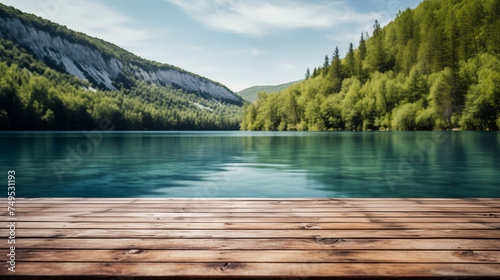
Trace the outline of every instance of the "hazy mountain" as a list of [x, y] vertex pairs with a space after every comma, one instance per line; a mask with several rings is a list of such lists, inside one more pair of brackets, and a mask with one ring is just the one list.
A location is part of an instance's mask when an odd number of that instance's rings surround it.
[[273, 85], [263, 86], [254, 86], [243, 90], [237, 93], [240, 96], [247, 101], [251, 102], [255, 102], [257, 99], [257, 93], [263, 91], [267, 93], [271, 93], [278, 92], [287, 88], [296, 83], [301, 82], [299, 81], [295, 81], [293, 82], [277, 85], [271, 86]]

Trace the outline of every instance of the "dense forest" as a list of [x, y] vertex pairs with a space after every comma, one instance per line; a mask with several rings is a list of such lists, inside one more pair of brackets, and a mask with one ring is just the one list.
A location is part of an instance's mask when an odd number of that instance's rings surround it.
[[239, 129], [241, 107], [199, 97], [198, 95], [169, 87], [161, 86], [139, 81], [129, 88], [124, 87], [116, 91], [96, 90], [89, 82], [52, 69], [33, 57], [25, 50], [9, 41], [0, 39], [0, 130], [65, 130], [98, 129], [102, 121], [109, 123], [109, 127], [119, 130], [199, 130]]
[[306, 74], [306, 80], [278, 93], [268, 94], [261, 92], [256, 102], [245, 105], [241, 130], [320, 131], [348, 130], [352, 131], [387, 130], [442, 130], [458, 128], [465, 130], [498, 130], [500, 126], [500, 0], [426, 0], [416, 8], [399, 12], [395, 20], [383, 28], [376, 21], [371, 36], [362, 33], [357, 50], [351, 42], [348, 53], [341, 60], [338, 48], [334, 50], [333, 55], [325, 57], [323, 65]]
[[[82, 61], [90, 63], [86, 68], [56, 48], [49, 47], [54, 56], [50, 57], [45, 56], [46, 52], [34, 51], [40, 45], [20, 45], [15, 42], [16, 36], [10, 25], [0, 26], [0, 130], [67, 130], [98, 129], [103, 120], [116, 130], [232, 130], [240, 128], [242, 100], [223, 85], [174, 66], [144, 59], [106, 41], [73, 31], [65, 27], [34, 15], [28, 14], [11, 7], [0, 4], [0, 18], [7, 22], [9, 18], [21, 24], [21, 30], [29, 30], [34, 42], [47, 42], [49, 36], [58, 42], [65, 42], [61, 48], [75, 48], [75, 43], [82, 50], [94, 51], [106, 61], [120, 61], [120, 73], [111, 80], [112, 89], [92, 78], [97, 75], [86, 75], [84, 80], [68, 74], [63, 58], [71, 61], [83, 74], [90, 70], [96, 70], [90, 60], [99, 60], [92, 53]], [[165, 80], [157, 81], [147, 80], [143, 76], [147, 74], [156, 75], [169, 70], [175, 71], [179, 80], [188, 79], [191, 84], [198, 82], [201, 86], [217, 88], [236, 98], [225, 99], [209, 92], [189, 90], [177, 84], [167, 84]], [[76, 56], [85, 57], [80, 52]]]

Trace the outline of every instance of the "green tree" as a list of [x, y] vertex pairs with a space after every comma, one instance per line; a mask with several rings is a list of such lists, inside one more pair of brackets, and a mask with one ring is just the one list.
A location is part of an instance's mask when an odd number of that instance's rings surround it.
[[484, 24], [480, 27], [480, 31], [478, 35], [479, 39], [485, 47], [487, 52], [496, 56], [500, 56], [500, 32], [497, 31], [500, 30], [500, 1], [496, 0], [488, 0], [484, 2], [484, 10], [485, 14], [484, 19]]
[[480, 66], [477, 72], [478, 77], [477, 82], [470, 87], [467, 96], [464, 111], [460, 119], [460, 124], [463, 129], [472, 130], [499, 130], [498, 121], [500, 117], [500, 60], [498, 57], [487, 54], [482, 54], [477, 62]]
[[373, 34], [370, 40], [367, 45], [367, 55], [365, 63], [365, 67], [368, 71], [372, 72], [376, 71], [383, 72], [387, 70], [386, 65], [386, 55], [384, 39], [384, 35], [381, 27], [377, 20], [376, 20], [374, 25], [374, 29]]
[[333, 88], [333, 92], [339, 92], [341, 88], [343, 79], [343, 70], [338, 47], [336, 47], [333, 55], [332, 62], [330, 66], [329, 74], [329, 78], [332, 82]]
[[417, 126], [416, 118], [418, 110], [422, 108], [420, 103], [407, 103], [393, 110], [393, 114], [392, 127], [395, 130], [405, 130], [403, 131], [412, 130], [416, 130]]
[[367, 50], [365, 36], [361, 32], [361, 37], [359, 45], [357, 52], [356, 61], [356, 75], [363, 81], [367, 80], [366, 79], [366, 75], [364, 70], [363, 67], [364, 62], [366, 58]]
[[[356, 65], [355, 56], [354, 52], [353, 43], [350, 43], [348, 52], [347, 53], [345, 58], [346, 66], [346, 76], [348, 77], [352, 77], [356, 75]], [[338, 50], [338, 49], [339, 48], [335, 49]]]
[[316, 72], [318, 72], [316, 67], [315, 67], [311, 76], [311, 78], [314, 78], [318, 76], [318, 73]]
[[322, 73], [323, 77], [327, 75], [328, 74], [328, 70], [330, 63], [328, 55], [325, 55], [324, 63], [323, 64]]

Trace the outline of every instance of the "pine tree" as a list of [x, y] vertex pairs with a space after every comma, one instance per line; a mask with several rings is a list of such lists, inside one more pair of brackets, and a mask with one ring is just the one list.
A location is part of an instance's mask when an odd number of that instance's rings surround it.
[[361, 37], [360, 41], [356, 58], [356, 75], [362, 80], [364, 80], [366, 75], [365, 74], [363, 67], [364, 59], [365, 61], [367, 51], [365, 38], [363, 33], [361, 33]]
[[342, 66], [338, 47], [336, 47], [334, 53], [332, 57], [332, 62], [330, 67], [329, 74], [330, 79], [333, 83], [333, 92], [339, 92], [341, 88], [343, 79]]
[[485, 7], [486, 15], [484, 19], [485, 24], [482, 27], [479, 36], [480, 40], [483, 41], [487, 52], [496, 56], [500, 56], [500, 32], [497, 31], [500, 30], [500, 1], [496, 0], [490, 0], [485, 3]]
[[[365, 37], [363, 33], [361, 33], [361, 37], [359, 47], [358, 46], [359, 53], [361, 60], [364, 60], [366, 57], [367, 50], [366, 45], [366, 41]], [[367, 35], [366, 37], [368, 37]]]
[[459, 104], [463, 104], [465, 92], [461, 92], [459, 84], [459, 79], [458, 75], [459, 69], [458, 46], [459, 48], [458, 39], [459, 33], [458, 29], [455, 15], [450, 8], [446, 17], [445, 32], [444, 51], [444, 66], [451, 68], [451, 75], [450, 79], [452, 80], [451, 85], [451, 97], [454, 102], [453, 107], [453, 112], [458, 111], [461, 109]]
[[384, 39], [383, 33], [380, 24], [376, 19], [374, 26], [373, 36], [371, 38], [370, 42], [367, 46], [367, 55], [365, 63], [366, 67], [369, 71], [375, 71], [384, 72], [389, 69], [386, 69], [386, 55]]
[[346, 75], [349, 77], [351, 77], [355, 75], [355, 59], [354, 52], [353, 43], [350, 43], [348, 52], [345, 58], [346, 64]]
[[331, 65], [334, 72], [333, 74], [338, 77], [341, 77], [341, 63], [339, 51], [338, 47], [336, 47], [334, 52], [332, 61]]
[[331, 64], [330, 63], [328, 55], [325, 55], [325, 60], [323, 66], [323, 68], [329, 68], [327, 67]]
[[316, 67], [315, 67], [311, 76], [311, 78], [314, 78], [318, 76], [318, 71]]
[[396, 52], [396, 62], [397, 70], [402, 72], [408, 75], [412, 67], [417, 60], [418, 40], [418, 28], [417, 24], [414, 19], [414, 12], [409, 8], [401, 13], [395, 21], [396, 25], [396, 41], [393, 45], [392, 52]]
[[309, 68], [307, 68], [305, 76], [305, 80], [308, 80], [311, 76], [311, 74]]
[[325, 76], [328, 74], [328, 69], [330, 64], [328, 55], [325, 55], [325, 59], [323, 65], [322, 71], [322, 75]]

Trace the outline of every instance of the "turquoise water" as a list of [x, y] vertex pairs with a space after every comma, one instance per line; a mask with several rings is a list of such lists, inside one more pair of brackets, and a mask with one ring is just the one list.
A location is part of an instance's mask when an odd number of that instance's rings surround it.
[[45, 132], [0, 133], [0, 173], [15, 169], [18, 197], [284, 197], [500, 197], [500, 133], [494, 132], [365, 132], [307, 133], [242, 132], [99, 132], [92, 133], [76, 132]]

